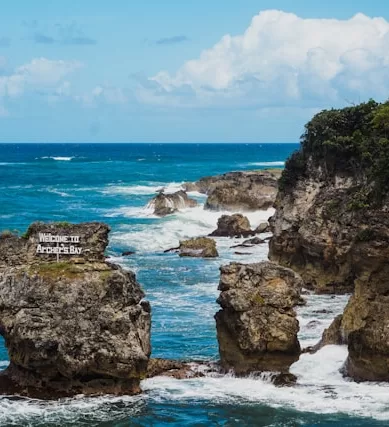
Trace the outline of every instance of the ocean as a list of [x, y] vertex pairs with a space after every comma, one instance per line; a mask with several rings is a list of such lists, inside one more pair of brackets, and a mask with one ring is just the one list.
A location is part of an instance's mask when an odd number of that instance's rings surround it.
[[[201, 203], [199, 207], [186, 210], [165, 218], [154, 217], [146, 205], [160, 187], [165, 187], [167, 192], [179, 190], [184, 182], [230, 171], [282, 167], [287, 157], [298, 148], [297, 144], [113, 144], [0, 144], [0, 228], [23, 233], [32, 221], [104, 221], [112, 227], [108, 254], [111, 260], [134, 271], [152, 306], [152, 356], [185, 360], [218, 360], [214, 315], [219, 308], [216, 302], [220, 266], [233, 260], [247, 263], [267, 260], [267, 244], [260, 245], [243, 256], [236, 255], [230, 247], [241, 239], [216, 238], [220, 258], [213, 260], [181, 258], [164, 250], [178, 245], [180, 239], [209, 234], [214, 228], [222, 212], [203, 211], [204, 195], [189, 193]], [[0, 426], [158, 426], [387, 426], [389, 422], [389, 385], [382, 383], [356, 383], [343, 378], [339, 371], [347, 355], [346, 346], [327, 346], [314, 355], [304, 354], [290, 369], [298, 378], [296, 386], [279, 388], [271, 384], [266, 376], [240, 379], [230, 375], [209, 375], [201, 378], [182, 380], [160, 377], [142, 381], [143, 394], [133, 397], [79, 397], [48, 402], [18, 397], [0, 397]], [[308, 304], [298, 309], [300, 324], [299, 338], [303, 347], [316, 343], [324, 330], [336, 315], [342, 312], [349, 296], [329, 296], [307, 295]], [[273, 209], [247, 214], [254, 227], [272, 215]], [[0, 370], [8, 365], [7, 351], [0, 341]], [[121, 257], [123, 251], [136, 251], [132, 257]]]

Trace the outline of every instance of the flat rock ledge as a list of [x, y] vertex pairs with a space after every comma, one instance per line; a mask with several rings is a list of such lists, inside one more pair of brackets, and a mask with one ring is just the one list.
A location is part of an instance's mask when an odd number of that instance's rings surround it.
[[[67, 224], [53, 224], [34, 223], [23, 237], [3, 234], [0, 240], [0, 333], [4, 337], [10, 360], [10, 366], [0, 374], [0, 393], [24, 395], [28, 397], [49, 399], [80, 394], [90, 395], [111, 394], [135, 394], [140, 392], [140, 380], [145, 377], [151, 349], [150, 342], [151, 311], [149, 303], [143, 300], [144, 295], [133, 273], [105, 261], [104, 251], [108, 243], [109, 226], [99, 223]], [[61, 253], [57, 256], [58, 248], [62, 248]], [[38, 244], [42, 252], [38, 252]]]

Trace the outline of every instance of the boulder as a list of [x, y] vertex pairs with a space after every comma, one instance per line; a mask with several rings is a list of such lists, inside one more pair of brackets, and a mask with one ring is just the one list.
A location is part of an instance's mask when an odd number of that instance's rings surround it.
[[188, 183], [183, 186], [188, 191], [196, 191], [208, 195], [204, 208], [210, 210], [224, 210], [233, 211], [244, 210], [253, 211], [272, 207], [275, 200], [278, 186], [278, 180], [281, 174], [281, 169], [247, 171], [231, 172], [217, 176], [205, 177], [194, 183]]
[[[36, 223], [31, 226], [25, 236], [21, 238], [14, 236], [0, 240], [0, 331], [5, 340], [11, 365], [0, 375], [0, 393], [13, 393], [42, 398], [50, 398], [83, 394], [132, 394], [140, 392], [140, 380], [145, 376], [150, 352], [150, 334], [151, 316], [149, 303], [143, 300], [144, 295], [133, 273], [105, 261], [104, 251], [108, 243], [109, 226], [99, 223], [69, 224], [50, 224]], [[77, 257], [64, 250], [74, 245], [77, 249]], [[59, 247], [61, 254], [57, 254]]]
[[148, 203], [147, 208], [154, 209], [154, 214], [158, 216], [165, 216], [173, 213], [181, 209], [196, 207], [197, 205], [196, 200], [189, 198], [185, 191], [180, 190], [180, 191], [170, 194], [166, 194], [162, 191], [156, 196]]
[[182, 241], [181, 240], [178, 252], [180, 257], [195, 257], [210, 258], [214, 258], [219, 256], [216, 246], [216, 242], [212, 239], [205, 237], [200, 237]]
[[212, 232], [209, 236], [228, 237], [246, 237], [254, 234], [253, 233], [250, 227], [250, 223], [247, 217], [240, 214], [235, 214], [233, 215], [224, 215], [219, 218], [217, 224], [217, 229]]
[[270, 231], [270, 227], [268, 223], [262, 223], [258, 225], [254, 231], [255, 235], [256, 234], [266, 233]]
[[293, 271], [270, 262], [262, 262], [254, 264], [247, 264], [233, 263], [221, 267], [221, 272], [219, 288], [221, 292], [217, 301], [222, 309], [215, 315], [221, 362], [221, 366], [225, 371], [234, 370], [236, 374], [243, 375], [257, 371], [276, 371], [287, 372], [290, 365], [299, 358], [300, 348], [297, 336], [299, 326], [294, 307], [301, 302], [300, 294], [303, 283], [301, 277]]

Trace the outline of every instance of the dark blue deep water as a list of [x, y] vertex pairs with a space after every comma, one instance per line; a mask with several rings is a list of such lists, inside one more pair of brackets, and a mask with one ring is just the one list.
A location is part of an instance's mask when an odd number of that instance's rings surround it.
[[[0, 144], [0, 228], [23, 233], [32, 221], [104, 221], [112, 227], [108, 253], [114, 261], [134, 271], [152, 305], [153, 324], [152, 333], [153, 356], [189, 360], [218, 360], [218, 351], [213, 317], [218, 309], [216, 302], [219, 266], [232, 260], [251, 262], [267, 259], [267, 245], [262, 245], [246, 256], [238, 258], [230, 248], [234, 240], [219, 238], [217, 242], [220, 258], [216, 261], [180, 258], [173, 254], [164, 254], [163, 250], [177, 245], [180, 239], [207, 234], [214, 229], [220, 214], [202, 210], [204, 196], [197, 194], [190, 194], [200, 202], [200, 206], [163, 219], [154, 217], [146, 206], [157, 190], [163, 186], [169, 191], [178, 190], [183, 182], [230, 171], [282, 167], [287, 157], [297, 148], [298, 144]], [[344, 380], [338, 371], [347, 356], [347, 349], [341, 346], [330, 346], [313, 355], [304, 355], [291, 369], [299, 378], [295, 387], [276, 388], [265, 379], [238, 379], [231, 376], [208, 376], [180, 381], [163, 377], [142, 381], [143, 394], [136, 397], [122, 397], [76, 398], [50, 402], [4, 397], [0, 398], [0, 426], [296, 426], [385, 426], [389, 424], [389, 387], [385, 384], [357, 384]], [[313, 296], [308, 297], [308, 305], [300, 310], [300, 339], [303, 345], [314, 344], [336, 314], [341, 313], [348, 297]], [[265, 220], [273, 213], [269, 211], [248, 214], [253, 227]], [[7, 367], [7, 350], [0, 342], [0, 367]], [[314, 314], [322, 307], [331, 307], [331, 314]], [[133, 257], [122, 257], [121, 252], [130, 250], [137, 252]]]

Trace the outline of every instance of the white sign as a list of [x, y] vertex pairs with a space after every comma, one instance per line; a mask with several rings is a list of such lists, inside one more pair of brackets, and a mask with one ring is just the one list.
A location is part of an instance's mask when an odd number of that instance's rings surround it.
[[[66, 255], [80, 255], [82, 252], [82, 248], [72, 245], [80, 243], [80, 236], [75, 236], [53, 235], [50, 233], [39, 233], [39, 244], [37, 245], [36, 254], [56, 254], [57, 256], [61, 254]], [[41, 243], [57, 243], [57, 246], [50, 246], [44, 245]]]

